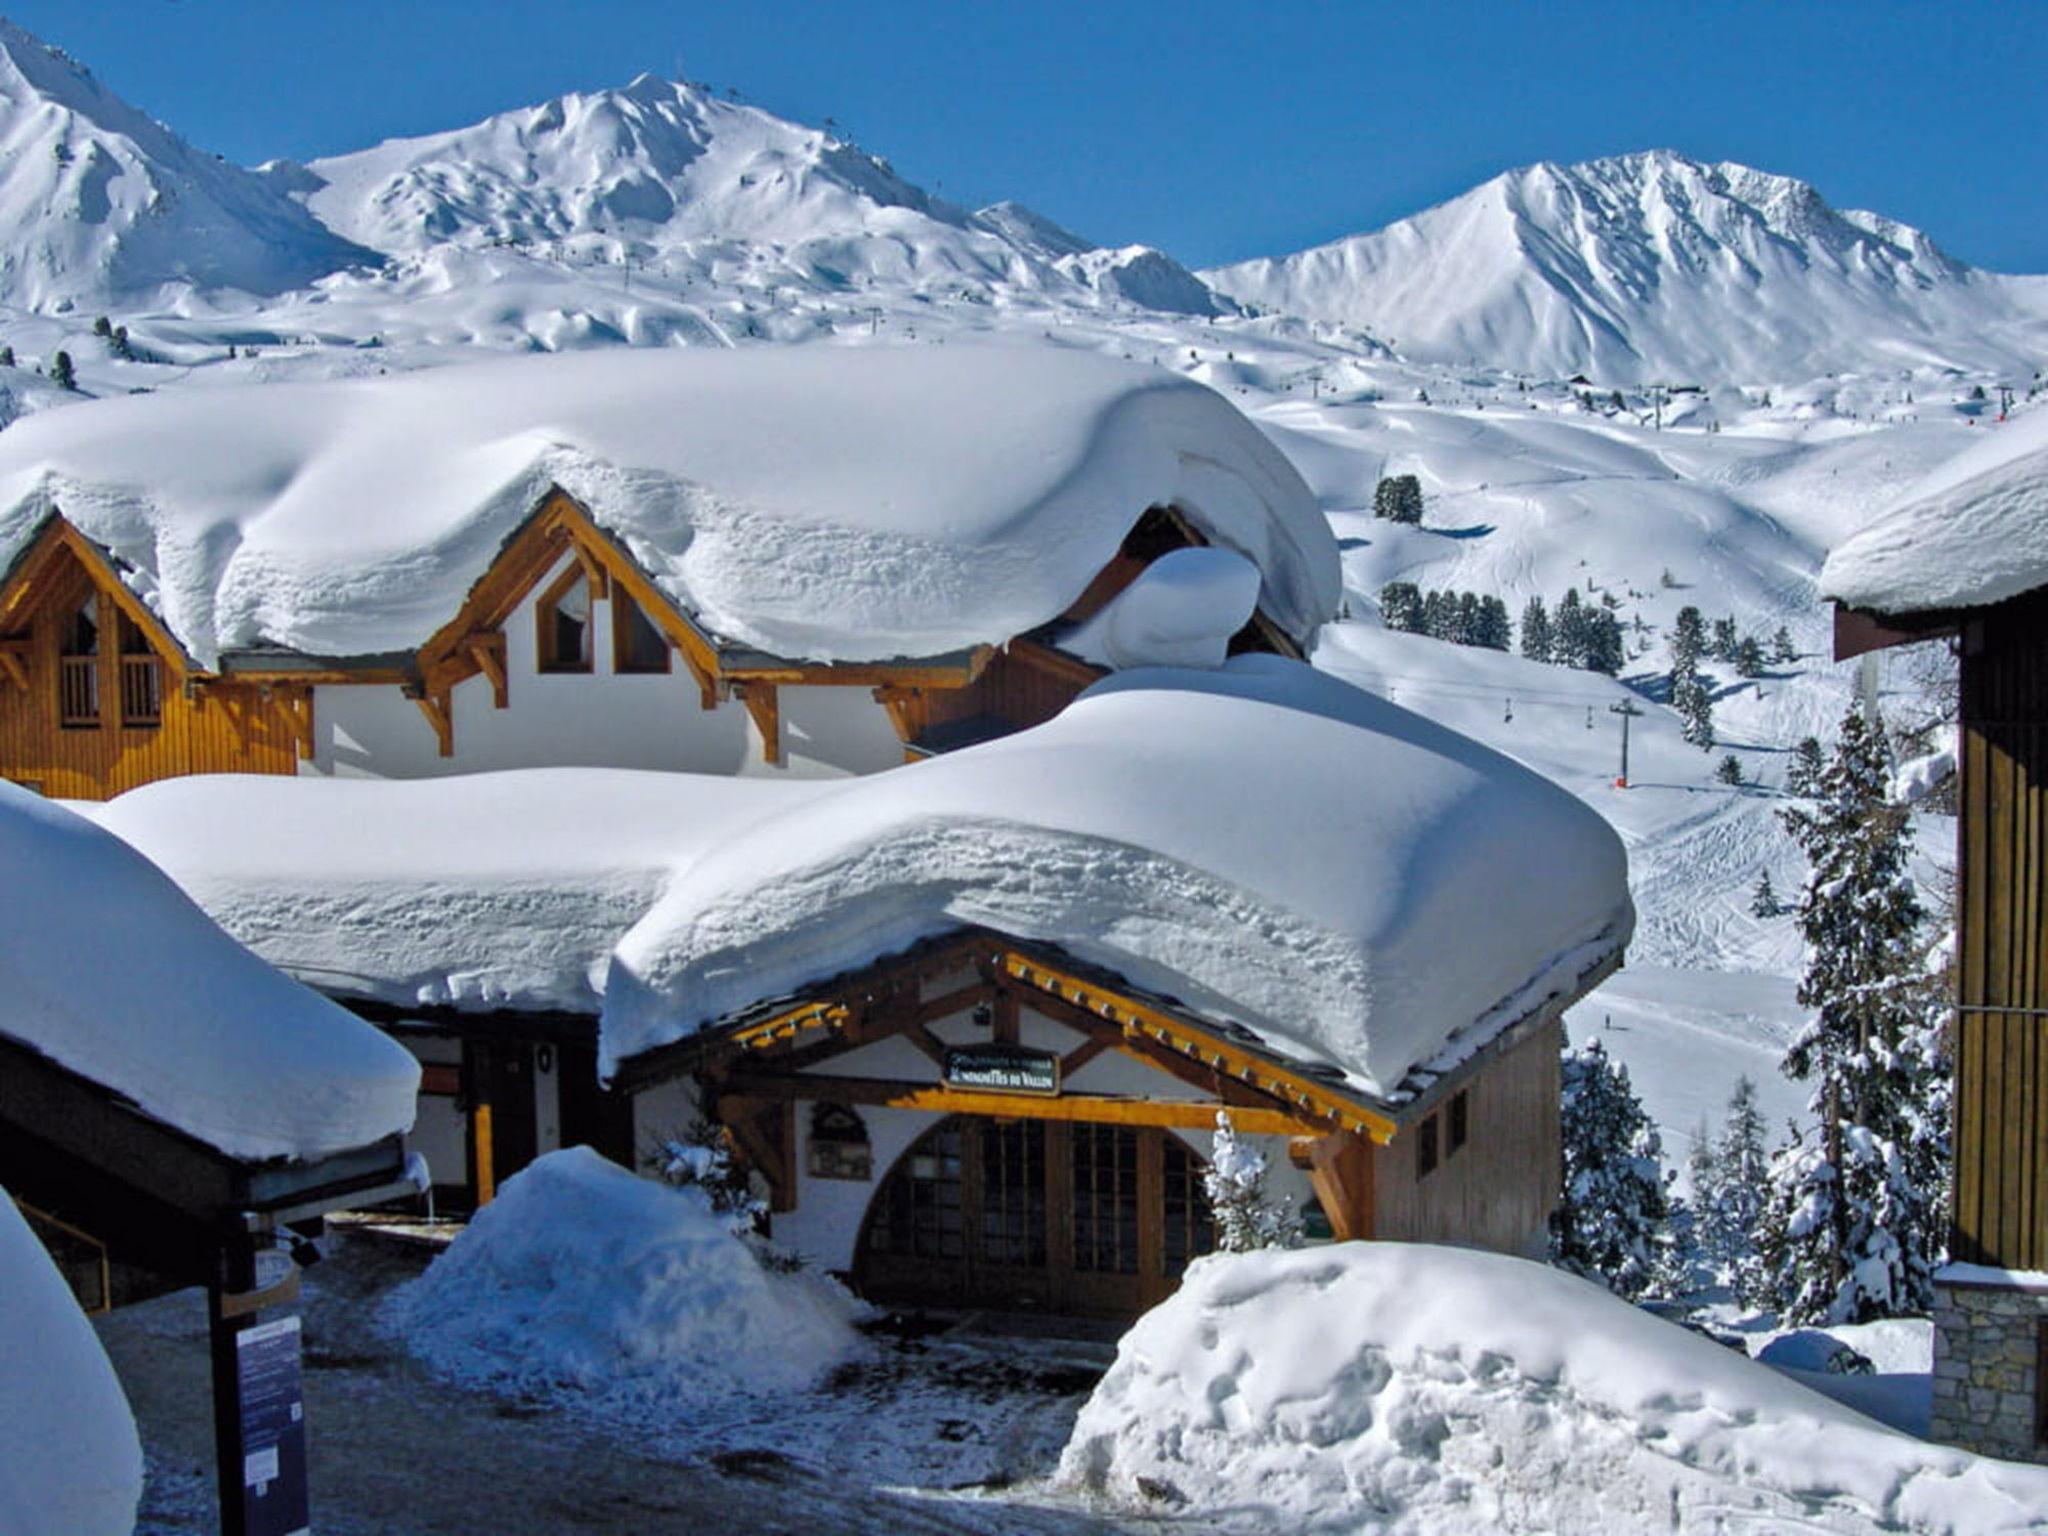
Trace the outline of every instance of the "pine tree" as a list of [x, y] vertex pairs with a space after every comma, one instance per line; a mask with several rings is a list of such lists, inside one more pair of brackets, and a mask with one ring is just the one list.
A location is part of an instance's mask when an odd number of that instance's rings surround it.
[[1511, 651], [1513, 640], [1512, 624], [1505, 601], [1495, 596], [1481, 598], [1479, 620], [1479, 635], [1476, 643], [1487, 648], [1505, 652]]
[[1710, 750], [1714, 741], [1711, 694], [1697, 667], [1705, 644], [1704, 621], [1697, 607], [1688, 604], [1678, 613], [1671, 643], [1672, 667], [1671, 672], [1670, 703], [1682, 719], [1684, 740], [1704, 750]]
[[1781, 625], [1774, 635], [1772, 645], [1772, 661], [1782, 664], [1796, 661], [1799, 654], [1786, 626]]
[[1625, 644], [1619, 621], [1614, 613], [1604, 608], [1585, 611], [1583, 663], [1585, 669], [1617, 677], [1626, 658]]
[[1729, 663], [1735, 662], [1739, 638], [1736, 622], [1732, 616], [1716, 619], [1713, 623], [1713, 634], [1710, 651], [1714, 659]]
[[1480, 604], [1477, 594], [1466, 590], [1457, 596], [1452, 623], [1451, 639], [1458, 644], [1475, 646], [1479, 644], [1481, 631]]
[[1742, 766], [1739, 759], [1732, 753], [1726, 753], [1717, 766], [1716, 777], [1719, 782], [1727, 785], [1739, 787], [1744, 783]]
[[1581, 668], [1585, 666], [1588, 649], [1588, 615], [1575, 588], [1569, 588], [1558, 604], [1552, 621], [1551, 644], [1552, 660], [1570, 667]]
[[1760, 918], [1770, 918], [1780, 915], [1782, 907], [1770, 878], [1769, 871], [1765, 870], [1761, 874], [1754, 890], [1750, 907], [1751, 915]]
[[1552, 628], [1550, 618], [1540, 595], [1532, 595], [1525, 606], [1520, 622], [1521, 632], [1520, 650], [1523, 657], [1540, 662], [1552, 661]]
[[1451, 633], [1456, 606], [1447, 591], [1431, 590], [1425, 598], [1422, 613], [1421, 632], [1435, 639], [1448, 639]]
[[1669, 1208], [1659, 1135], [1633, 1092], [1626, 1068], [1610, 1059], [1597, 1038], [1577, 1051], [1567, 1048], [1562, 1061], [1563, 1192], [1551, 1219], [1551, 1261], [1603, 1284], [1620, 1295], [1633, 1299], [1648, 1292], [1669, 1267]]
[[1818, 1129], [1784, 1149], [1773, 1162], [1760, 1245], [1782, 1315], [1790, 1322], [1858, 1322], [1927, 1308], [1943, 1235], [1942, 1206], [1947, 1130], [1938, 987], [1927, 978], [1919, 932], [1925, 915], [1907, 873], [1909, 813], [1888, 800], [1889, 753], [1881, 722], [1853, 705], [1815, 789], [1815, 806], [1781, 813], [1812, 867], [1798, 910], [1808, 958], [1797, 1000], [1814, 1013], [1785, 1054], [1784, 1071], [1813, 1086], [1809, 1104]]
[[1801, 739], [1793, 749], [1786, 776], [1786, 789], [1795, 796], [1808, 797], [1816, 793], [1820, 783], [1825, 763], [1822, 747], [1817, 737], [1810, 735]]
[[1737, 643], [1733, 660], [1739, 677], [1749, 679], [1760, 677], [1764, 671], [1764, 659], [1761, 645], [1754, 636], [1745, 636]]
[[1420, 525], [1425, 507], [1419, 478], [1412, 474], [1382, 477], [1376, 485], [1374, 499], [1374, 516], [1411, 525]]
[[75, 390], [77, 386], [72, 360], [67, 351], [59, 350], [54, 353], [51, 364], [50, 377], [58, 387], [68, 390]]
[[1383, 623], [1387, 629], [1402, 632], [1416, 632], [1421, 628], [1423, 619], [1423, 599], [1415, 583], [1404, 581], [1393, 581], [1384, 585], [1378, 595]]
[[9, 345], [0, 346], [0, 367], [12, 368], [17, 367], [14, 350], [10, 343]]
[[1269, 1199], [1266, 1192], [1266, 1157], [1240, 1140], [1226, 1111], [1218, 1111], [1209, 1163], [1204, 1172], [1205, 1192], [1213, 1214], [1217, 1248], [1224, 1252], [1246, 1252], [1262, 1248], [1299, 1246], [1302, 1235], [1300, 1223], [1286, 1203]]

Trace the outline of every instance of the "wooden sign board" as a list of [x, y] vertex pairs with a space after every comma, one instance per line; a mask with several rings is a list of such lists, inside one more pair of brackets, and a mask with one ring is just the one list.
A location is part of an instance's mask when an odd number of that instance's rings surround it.
[[946, 1086], [960, 1090], [1055, 1097], [1061, 1092], [1060, 1059], [1055, 1053], [1000, 1042], [955, 1047], [946, 1051], [941, 1074]]

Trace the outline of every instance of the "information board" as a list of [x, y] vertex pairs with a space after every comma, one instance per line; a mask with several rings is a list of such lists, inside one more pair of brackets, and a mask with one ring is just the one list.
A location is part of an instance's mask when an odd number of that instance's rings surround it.
[[236, 1335], [239, 1394], [244, 1521], [248, 1536], [306, 1536], [310, 1529], [302, 1377], [302, 1335], [300, 1318], [292, 1315], [244, 1329]]

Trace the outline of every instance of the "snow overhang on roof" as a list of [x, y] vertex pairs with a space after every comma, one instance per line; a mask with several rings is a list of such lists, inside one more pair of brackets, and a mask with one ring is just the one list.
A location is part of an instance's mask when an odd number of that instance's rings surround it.
[[1986, 439], [1942, 466], [1897, 498], [1878, 520], [1833, 551], [1819, 576], [1822, 595], [1849, 608], [1898, 617], [1990, 606], [2048, 584], [2048, 410], [2035, 410], [1988, 433]]
[[81, 816], [14, 786], [0, 783], [0, 865], [16, 898], [0, 928], [0, 1034], [138, 1106], [145, 1114], [235, 1159], [312, 1159], [367, 1146], [407, 1130], [413, 1119], [419, 1067], [403, 1049], [345, 1011], [272, 968], [231, 939], [145, 857]]
[[969, 926], [1050, 944], [1207, 1017], [1245, 1025], [1286, 1058], [1338, 1068], [1354, 1092], [1396, 1103], [1412, 1071], [1446, 1066], [1614, 959], [1634, 927], [1623, 848], [1612, 829], [1577, 799], [1487, 748], [1297, 663], [1248, 654], [1213, 672], [1138, 670], [1101, 683], [1049, 724], [903, 770], [843, 783], [710, 849], [684, 869], [613, 953], [600, 1036], [605, 1068], [938, 934]]
[[605, 352], [504, 360], [363, 380], [171, 391], [41, 412], [0, 434], [0, 564], [12, 557], [51, 508], [134, 567], [128, 578], [203, 666], [239, 648], [281, 648], [320, 657], [411, 651], [448, 620], [511, 532], [559, 484], [642, 564], [654, 582], [721, 641], [821, 663], [919, 657], [1005, 640], [1054, 618], [1077, 598], [1149, 505], [1173, 505], [1210, 541], [1242, 553], [1261, 571], [1263, 611], [1299, 641], [1336, 610], [1340, 581], [1335, 541], [1310, 492], [1284, 457], [1218, 393], [1169, 372], [1063, 348], [952, 345]]

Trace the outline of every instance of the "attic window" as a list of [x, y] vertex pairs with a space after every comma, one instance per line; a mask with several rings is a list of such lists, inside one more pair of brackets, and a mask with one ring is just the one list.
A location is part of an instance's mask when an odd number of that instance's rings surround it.
[[591, 602], [589, 585], [581, 566], [574, 563], [545, 591], [536, 605], [538, 670], [545, 673], [589, 673], [592, 669], [592, 644]]
[[1467, 1143], [1469, 1134], [1469, 1110], [1468, 1091], [1461, 1090], [1452, 1097], [1447, 1111], [1447, 1137], [1446, 1156], [1454, 1155]]
[[667, 674], [671, 669], [671, 653], [667, 638], [653, 623], [642, 608], [615, 581], [611, 599], [614, 650], [613, 669], [618, 674]]
[[60, 637], [59, 682], [59, 724], [68, 729], [97, 728], [100, 724], [99, 685], [99, 619], [97, 594], [87, 596], [66, 620]]
[[119, 621], [120, 645], [120, 684], [122, 725], [133, 728], [154, 728], [161, 724], [162, 681], [160, 661], [140, 627], [123, 613]]
[[1425, 1177], [1435, 1170], [1439, 1162], [1439, 1121], [1437, 1115], [1431, 1114], [1422, 1121], [1417, 1131], [1417, 1179]]

